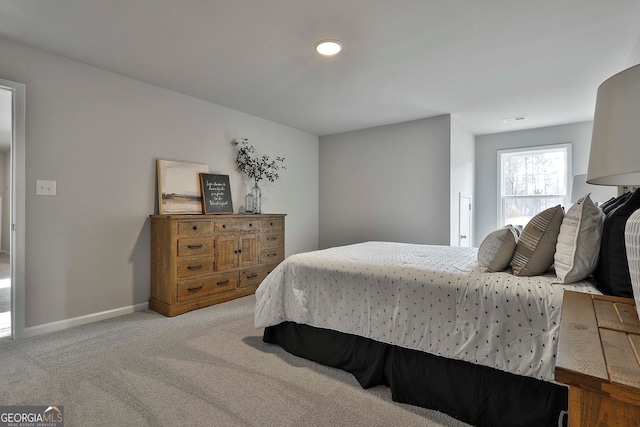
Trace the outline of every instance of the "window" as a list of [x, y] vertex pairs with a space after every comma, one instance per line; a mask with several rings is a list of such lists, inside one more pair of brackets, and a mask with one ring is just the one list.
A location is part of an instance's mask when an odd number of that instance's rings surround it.
[[523, 149], [505, 150], [498, 151], [498, 175], [499, 179], [498, 188], [498, 227], [508, 224], [525, 226], [533, 216], [546, 209], [559, 204], [565, 206], [569, 198], [568, 190], [571, 173], [571, 144], [561, 144], [548, 146], [532, 147]]

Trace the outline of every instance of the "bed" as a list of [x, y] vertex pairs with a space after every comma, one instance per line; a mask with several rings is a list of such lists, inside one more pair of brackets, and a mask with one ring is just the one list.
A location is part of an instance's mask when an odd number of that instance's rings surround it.
[[586, 280], [564, 285], [555, 283], [555, 275], [517, 277], [509, 272], [485, 273], [477, 265], [477, 249], [387, 242], [367, 242], [293, 255], [274, 269], [256, 291], [255, 326], [264, 329], [263, 341], [279, 345], [292, 354], [351, 372], [364, 388], [382, 384], [390, 386], [393, 400], [438, 410], [473, 425], [557, 426], [567, 408], [567, 392], [565, 387], [554, 382], [553, 374], [563, 293], [566, 289], [591, 293], [600, 293], [592, 283]]

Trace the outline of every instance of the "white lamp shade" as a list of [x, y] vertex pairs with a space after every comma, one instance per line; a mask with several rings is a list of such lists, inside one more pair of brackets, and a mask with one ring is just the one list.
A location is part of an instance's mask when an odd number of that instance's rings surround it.
[[587, 177], [587, 182], [591, 184], [619, 186], [634, 186], [640, 184], [640, 63], [615, 75], [603, 82], [598, 89]]
[[594, 185], [586, 183], [587, 176], [586, 174], [576, 175], [573, 178], [570, 203], [575, 203], [582, 197], [590, 193], [590, 197], [593, 202], [603, 202], [617, 196], [617, 187], [609, 186]]
[[[633, 186], [640, 184], [640, 63], [615, 75], [602, 83], [598, 89], [587, 178], [589, 184]], [[640, 313], [640, 209], [627, 218], [624, 235], [626, 252], [633, 293], [638, 311]]]

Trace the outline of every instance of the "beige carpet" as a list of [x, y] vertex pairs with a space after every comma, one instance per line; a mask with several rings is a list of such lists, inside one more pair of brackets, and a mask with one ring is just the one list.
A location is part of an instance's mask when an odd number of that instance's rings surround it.
[[254, 295], [168, 319], [154, 312], [142, 312], [18, 342], [0, 342], [0, 405], [63, 405], [65, 412], [65, 426], [74, 426], [462, 426], [466, 425], [440, 413], [391, 401], [389, 389], [383, 386], [367, 390], [362, 389], [350, 374], [289, 355], [279, 347], [263, 343], [261, 337], [262, 331], [253, 328]]

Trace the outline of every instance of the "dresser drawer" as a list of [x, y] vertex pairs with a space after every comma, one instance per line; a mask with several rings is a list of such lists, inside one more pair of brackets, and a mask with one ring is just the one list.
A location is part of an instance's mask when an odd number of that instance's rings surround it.
[[203, 257], [199, 258], [195, 258], [181, 259], [177, 261], [177, 277], [182, 278], [205, 274], [211, 273], [213, 269], [212, 267], [213, 263], [212, 257]]
[[211, 238], [182, 238], [178, 240], [178, 257], [192, 256], [205, 255], [211, 255], [213, 252], [213, 242]]
[[284, 249], [281, 247], [275, 247], [273, 248], [263, 248], [261, 252], [261, 264], [266, 265], [278, 264], [284, 260]]
[[241, 221], [240, 220], [239, 227], [240, 231], [247, 232], [259, 232], [261, 227], [261, 223], [259, 219], [245, 219]]
[[230, 274], [226, 275], [217, 275], [213, 277], [186, 281], [178, 283], [178, 291], [177, 300], [182, 301], [194, 298], [198, 298], [235, 289], [237, 288], [238, 280], [237, 274]]
[[182, 221], [178, 223], [177, 228], [177, 232], [179, 236], [196, 236], [206, 234], [210, 234], [212, 231], [211, 225], [211, 221]]
[[239, 287], [257, 287], [266, 277], [270, 270], [269, 268], [256, 268], [252, 269], [243, 270], [240, 272], [240, 276]]
[[284, 236], [282, 232], [274, 232], [272, 233], [264, 233], [262, 236], [262, 241], [261, 243], [263, 248], [284, 247]]
[[284, 231], [284, 219], [280, 218], [263, 218], [261, 221], [261, 229], [263, 232]]
[[236, 219], [216, 219], [214, 222], [214, 233], [229, 232], [236, 232], [240, 230], [240, 221]]

